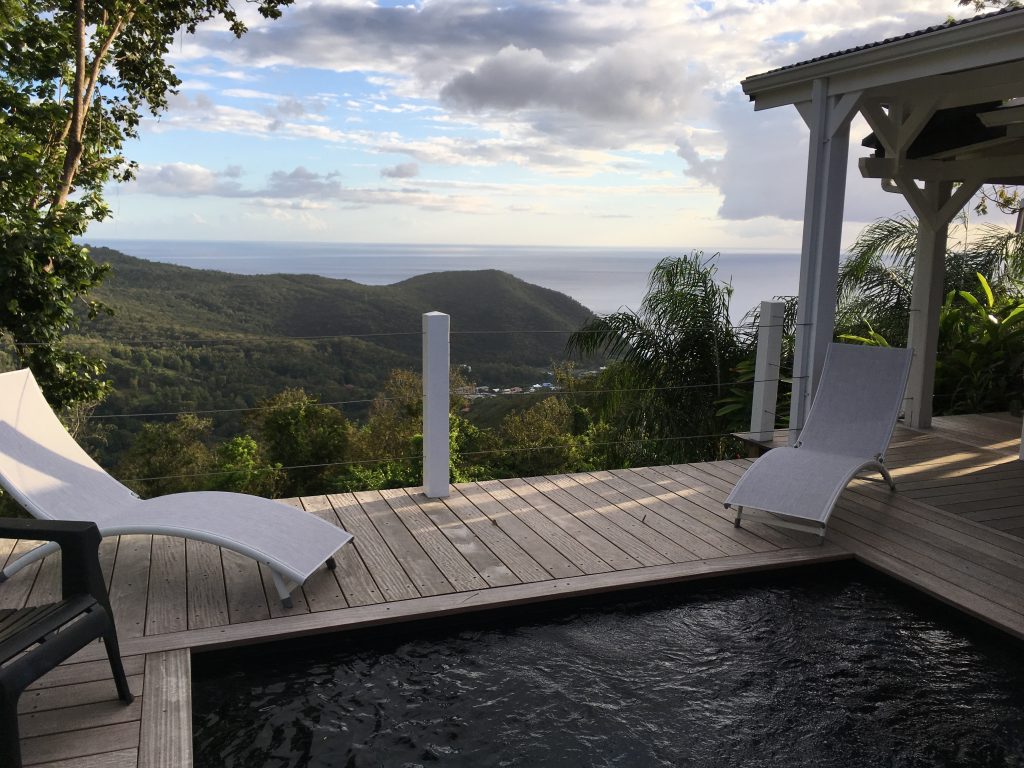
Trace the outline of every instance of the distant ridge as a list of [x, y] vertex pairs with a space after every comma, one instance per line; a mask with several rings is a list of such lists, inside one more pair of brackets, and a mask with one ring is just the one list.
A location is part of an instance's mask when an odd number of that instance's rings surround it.
[[288, 386], [299, 386], [327, 401], [368, 399], [378, 392], [388, 373], [394, 368], [420, 369], [422, 313], [435, 310], [452, 315], [452, 364], [470, 366], [475, 380], [487, 384], [526, 383], [542, 376], [554, 361], [562, 360], [567, 333], [580, 327], [593, 313], [572, 298], [497, 270], [463, 271], [425, 274], [391, 285], [370, 286], [316, 275], [241, 275], [141, 260], [107, 248], [92, 248], [94, 259], [111, 264], [112, 272], [93, 295], [116, 311], [113, 317], [81, 322], [80, 341], [105, 358], [117, 391], [101, 406], [101, 414], [243, 408]]

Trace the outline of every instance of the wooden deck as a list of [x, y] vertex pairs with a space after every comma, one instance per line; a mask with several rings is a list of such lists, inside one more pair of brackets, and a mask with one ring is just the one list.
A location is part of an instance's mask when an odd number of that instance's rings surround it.
[[[291, 502], [355, 533], [355, 542], [340, 553], [338, 570], [315, 573], [287, 611], [276, 601], [268, 573], [253, 562], [206, 544], [159, 536], [129, 536], [104, 541], [101, 553], [136, 702], [127, 708], [116, 702], [101, 646], [90, 647], [33, 687], [21, 700], [25, 764], [61, 768], [191, 766], [190, 654], [194, 651], [641, 586], [854, 558], [904, 581], [1019, 638], [1024, 638], [1024, 529], [1024, 463], [1017, 461], [1021, 420], [1004, 415], [941, 418], [930, 432], [898, 428], [887, 457], [901, 490], [899, 494], [872, 480], [855, 481], [842, 497], [823, 546], [813, 537], [751, 522], [737, 530], [720, 503], [750, 460], [484, 482], [455, 486], [450, 499], [432, 502], [413, 489], [313, 497]], [[15, 575], [0, 591], [0, 608], [46, 601], [59, 590], [59, 559], [50, 558]], [[0, 542], [0, 563], [29, 545]]]

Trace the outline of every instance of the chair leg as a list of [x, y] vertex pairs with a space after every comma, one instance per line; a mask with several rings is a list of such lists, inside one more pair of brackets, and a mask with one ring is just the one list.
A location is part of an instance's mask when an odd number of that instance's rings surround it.
[[892, 491], [896, 491], [896, 486], [894, 481], [891, 475], [887, 469], [883, 464], [879, 464], [879, 468], [881, 473], [883, 477], [890, 487]]
[[734, 522], [734, 528], [741, 528], [741, 520], [743, 507], [739, 505], [736, 509], [736, 516]]
[[0, 764], [8, 768], [21, 768], [20, 739], [17, 711], [18, 693], [0, 683]]
[[336, 570], [337, 566], [337, 562], [333, 556], [328, 558], [325, 562], [326, 566], [329, 570]]
[[291, 591], [287, 586], [283, 577], [276, 571], [271, 570], [272, 578], [279, 597], [281, 599], [282, 605], [285, 609], [290, 609], [294, 606], [291, 595]]
[[130, 690], [119, 649], [115, 628], [111, 622], [111, 627], [104, 633], [103, 640], [119, 697], [125, 704], [131, 704], [134, 700], [134, 696]]

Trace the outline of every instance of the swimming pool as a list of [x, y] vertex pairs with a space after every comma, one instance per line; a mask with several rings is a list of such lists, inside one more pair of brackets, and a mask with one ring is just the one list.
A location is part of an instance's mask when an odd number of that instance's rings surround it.
[[475, 617], [334, 636], [316, 644], [285, 644], [195, 657], [194, 696], [195, 766], [681, 766], [1024, 766], [1024, 644], [973, 624], [898, 585], [852, 565], [761, 576], [754, 580], [682, 585], [646, 593], [486, 614]]

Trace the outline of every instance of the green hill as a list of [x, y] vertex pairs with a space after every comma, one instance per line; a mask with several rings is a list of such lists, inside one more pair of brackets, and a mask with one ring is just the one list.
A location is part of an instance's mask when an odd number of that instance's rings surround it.
[[[94, 295], [116, 311], [114, 316], [84, 322], [74, 341], [105, 358], [116, 391], [102, 405], [98, 414], [146, 413], [191, 410], [243, 409], [287, 387], [298, 386], [328, 402], [367, 400], [377, 393], [389, 371], [396, 368], [420, 369], [422, 313], [435, 310], [452, 315], [452, 364], [470, 366], [476, 383], [491, 385], [529, 384], [541, 378], [554, 361], [562, 360], [567, 333], [579, 327], [592, 313], [564, 294], [530, 284], [498, 270], [446, 272], [418, 276], [393, 285], [371, 286], [311, 275], [239, 275], [146, 261], [104, 248], [93, 248], [94, 259], [111, 264], [112, 272]], [[109, 453], [116, 454], [141, 421], [119, 417], [110, 438]], [[216, 414], [217, 430], [226, 433], [238, 427], [240, 411]], [[351, 417], [365, 411], [365, 404], [356, 402], [342, 408]]]

